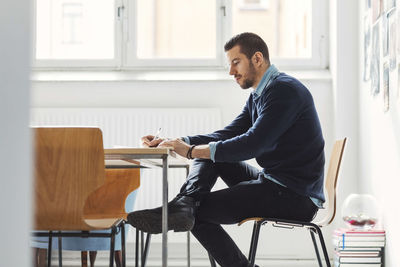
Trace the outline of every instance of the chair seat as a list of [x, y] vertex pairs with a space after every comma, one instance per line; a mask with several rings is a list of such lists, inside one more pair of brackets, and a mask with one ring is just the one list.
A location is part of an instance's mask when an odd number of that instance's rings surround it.
[[110, 218], [97, 218], [99, 219], [94, 218], [86, 219], [84, 220], [86, 224], [87, 224], [92, 228], [87, 230], [103, 230], [110, 229], [113, 225], [118, 223], [119, 221], [123, 220], [123, 217], [112, 217]]
[[[260, 222], [272, 222], [278, 225], [285, 226], [303, 227], [308, 225], [312, 225], [316, 224], [312, 222], [292, 220], [282, 219], [272, 218], [252, 217], [251, 218], [247, 218], [238, 223], [238, 227], [239, 226], [249, 221]], [[320, 227], [317, 223], [316, 225]]]
[[265, 218], [259, 217], [250, 217], [252, 218], [247, 218], [243, 220], [238, 223], [238, 226], [240, 226], [246, 222], [251, 221], [260, 221], [264, 219]]

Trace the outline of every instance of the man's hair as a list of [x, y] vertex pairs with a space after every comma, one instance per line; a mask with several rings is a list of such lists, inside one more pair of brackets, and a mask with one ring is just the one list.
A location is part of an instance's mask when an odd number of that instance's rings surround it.
[[246, 55], [248, 59], [252, 59], [250, 58], [258, 51], [262, 53], [265, 61], [269, 62], [269, 53], [268, 48], [266, 44], [262, 38], [255, 34], [250, 32], [245, 32], [232, 37], [224, 46], [225, 53], [231, 49], [235, 46], [238, 45], [240, 48], [240, 52]]

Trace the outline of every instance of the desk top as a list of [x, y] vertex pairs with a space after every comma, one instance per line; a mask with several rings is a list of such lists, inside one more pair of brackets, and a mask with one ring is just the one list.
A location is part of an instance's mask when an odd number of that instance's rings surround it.
[[162, 167], [163, 165], [162, 158], [168, 157], [168, 164], [169, 168], [180, 168], [189, 166], [189, 160], [178, 155], [173, 151], [169, 148], [111, 148], [107, 149], [104, 149], [106, 168], [141, 168]]
[[110, 148], [104, 149], [104, 152], [106, 157], [112, 155], [161, 155], [166, 155], [170, 154], [171, 150], [171, 149], [167, 147], [165, 148], [145, 148], [141, 147], [143, 148]]

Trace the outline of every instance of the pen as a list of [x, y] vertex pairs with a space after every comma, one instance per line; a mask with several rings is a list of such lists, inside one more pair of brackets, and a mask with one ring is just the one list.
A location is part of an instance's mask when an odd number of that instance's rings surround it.
[[161, 126], [156, 133], [153, 139], [151, 140], [153, 141], [159, 138], [159, 137], [161, 130]]

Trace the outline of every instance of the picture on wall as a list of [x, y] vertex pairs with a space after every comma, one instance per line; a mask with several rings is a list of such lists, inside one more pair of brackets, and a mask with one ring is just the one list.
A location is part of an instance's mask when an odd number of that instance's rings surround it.
[[372, 44], [371, 65], [371, 70], [370, 74], [371, 84], [371, 94], [374, 96], [378, 95], [380, 90], [379, 85], [380, 87], [380, 55], [379, 28], [379, 21], [377, 21], [374, 25], [372, 31]]
[[370, 12], [369, 14], [365, 16], [364, 21], [364, 72], [363, 77], [364, 81], [369, 81], [370, 79], [371, 65], [371, 26], [370, 21], [371, 23], [371, 19]]
[[383, 92], [384, 108], [384, 112], [387, 112], [389, 109], [389, 67], [388, 62], [384, 62], [383, 67]]
[[[395, 46], [397, 46], [396, 51], [397, 49], [397, 55], [399, 59], [400, 62], [400, 32], [396, 37], [397, 41], [397, 45]], [[400, 2], [398, 5], [399, 7], [395, 8], [397, 9], [397, 24], [400, 29]]]
[[391, 9], [396, 6], [396, 0], [384, 0], [384, 9], [385, 11], [389, 11]]
[[375, 23], [380, 15], [380, 0], [371, 0], [372, 2], [372, 23]]
[[397, 101], [399, 101], [400, 103], [400, 62], [397, 66]]
[[382, 31], [382, 48], [383, 56], [385, 57], [389, 54], [388, 43], [388, 38], [389, 33], [388, 28], [388, 18], [386, 15], [382, 15], [381, 19]]
[[396, 13], [394, 9], [392, 9], [388, 14], [388, 23], [389, 27], [388, 34], [388, 45], [389, 61], [389, 65], [390, 71], [393, 71], [396, 67], [397, 66], [396, 61], [396, 41], [397, 43], [396, 34], [397, 29], [396, 20]]
[[397, 87], [396, 98], [399, 103], [400, 103], [400, 63], [398, 63], [397, 68]]
[[397, 99], [399, 103], [400, 101], [400, 62], [397, 67], [398, 71], [397, 76], [398, 80], [397, 78]]

